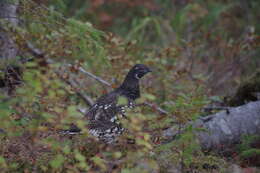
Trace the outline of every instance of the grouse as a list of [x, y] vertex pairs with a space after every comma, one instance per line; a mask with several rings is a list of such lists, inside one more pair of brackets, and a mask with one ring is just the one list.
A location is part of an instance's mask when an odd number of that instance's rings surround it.
[[[85, 115], [88, 120], [88, 127], [90, 134], [107, 143], [113, 143], [116, 137], [120, 135], [124, 130], [119, 121], [118, 122], [118, 117], [126, 117], [125, 113], [127, 108], [133, 108], [135, 100], [140, 97], [139, 80], [146, 74], [152, 71], [148, 67], [142, 64], [137, 64], [130, 69], [123, 82], [120, 86], [111, 92], [104, 95], [97, 99], [97, 101], [93, 104]], [[66, 132], [70, 134], [74, 134], [82, 131], [74, 125], [71, 129], [66, 131]], [[127, 100], [126, 104], [121, 104], [117, 102], [121, 96]]]

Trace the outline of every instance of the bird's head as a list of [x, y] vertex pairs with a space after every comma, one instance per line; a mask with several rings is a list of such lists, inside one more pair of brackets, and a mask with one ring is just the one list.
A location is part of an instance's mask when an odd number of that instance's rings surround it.
[[144, 75], [152, 71], [146, 66], [142, 64], [136, 64], [134, 67], [133, 66], [129, 72], [129, 76], [130, 74], [132, 78], [133, 77], [137, 79], [141, 79]]
[[136, 65], [132, 67], [125, 78], [124, 82], [122, 84], [119, 88], [122, 89], [127, 97], [132, 99], [135, 100], [135, 99], [140, 97], [139, 84], [139, 79], [140, 79], [146, 74], [152, 71], [146, 66], [142, 64], [136, 64]]

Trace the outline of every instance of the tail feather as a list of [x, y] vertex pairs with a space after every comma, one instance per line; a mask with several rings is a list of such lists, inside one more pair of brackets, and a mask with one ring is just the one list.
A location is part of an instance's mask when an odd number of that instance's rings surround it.
[[75, 125], [71, 125], [70, 129], [67, 130], [63, 130], [58, 133], [62, 134], [67, 135], [65, 134], [70, 135], [80, 134], [81, 133], [81, 129], [79, 128]]

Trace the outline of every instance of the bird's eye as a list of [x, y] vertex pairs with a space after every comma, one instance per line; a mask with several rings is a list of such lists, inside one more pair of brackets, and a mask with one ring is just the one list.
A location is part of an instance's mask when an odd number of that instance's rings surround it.
[[136, 79], [140, 79], [141, 77], [137, 74], [135, 74]]

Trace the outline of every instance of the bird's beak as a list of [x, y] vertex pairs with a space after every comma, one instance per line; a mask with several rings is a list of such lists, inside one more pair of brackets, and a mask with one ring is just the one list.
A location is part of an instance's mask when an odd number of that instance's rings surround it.
[[147, 73], [149, 72], [153, 72], [152, 71], [151, 69], [147, 69]]

